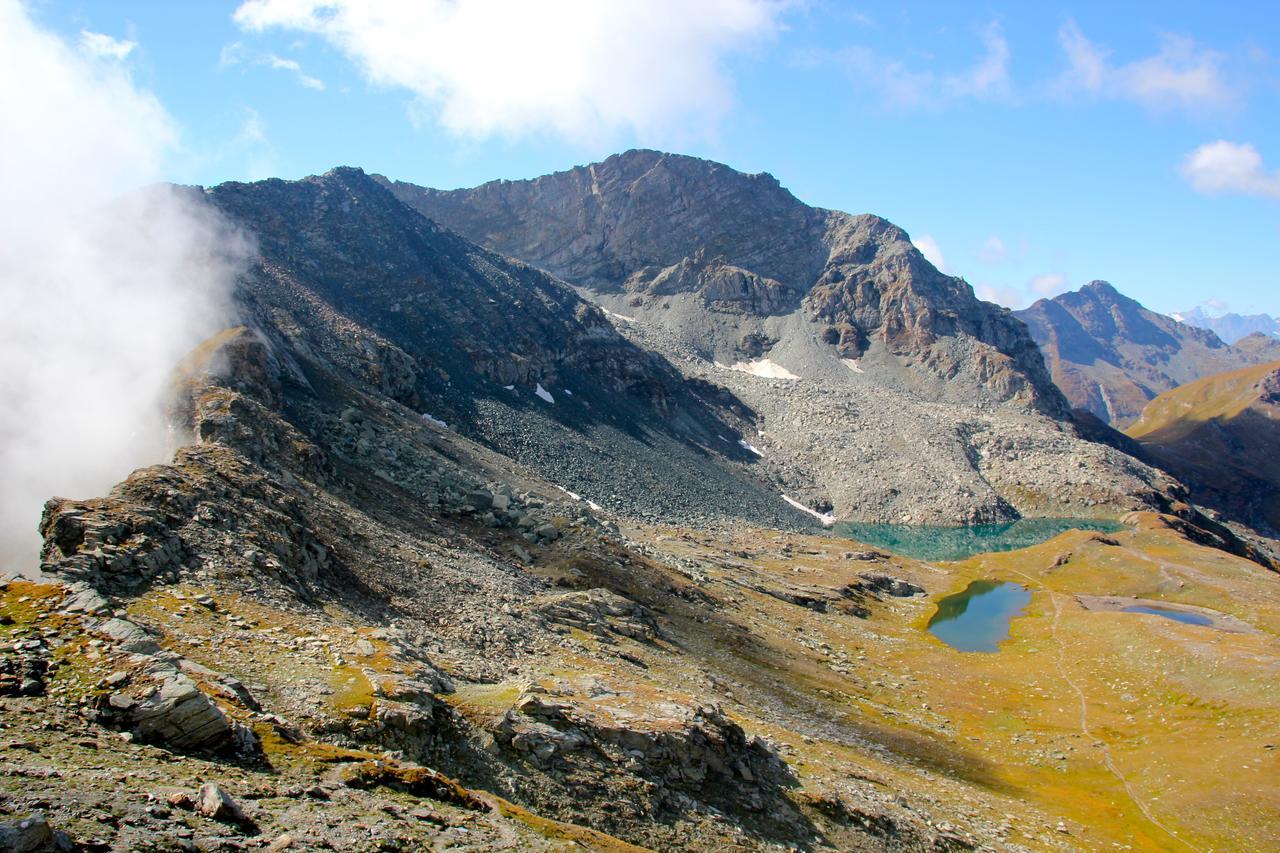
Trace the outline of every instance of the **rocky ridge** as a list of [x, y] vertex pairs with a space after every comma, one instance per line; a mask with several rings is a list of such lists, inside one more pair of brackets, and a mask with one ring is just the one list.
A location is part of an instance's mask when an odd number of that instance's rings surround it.
[[634, 150], [599, 163], [527, 181], [498, 181], [468, 190], [439, 191], [381, 179], [400, 198], [427, 216], [495, 250], [548, 270], [603, 307], [618, 330], [646, 349], [661, 353], [690, 380], [727, 388], [753, 414], [745, 436], [778, 490], [821, 515], [872, 521], [954, 524], [1031, 515], [1109, 515], [1163, 502], [1171, 483], [1131, 458], [1088, 440], [1073, 422], [1027, 330], [1006, 310], [977, 300], [967, 283], [934, 270], [899, 228], [875, 216], [857, 216], [805, 206], [768, 175], [746, 175], [707, 160]]

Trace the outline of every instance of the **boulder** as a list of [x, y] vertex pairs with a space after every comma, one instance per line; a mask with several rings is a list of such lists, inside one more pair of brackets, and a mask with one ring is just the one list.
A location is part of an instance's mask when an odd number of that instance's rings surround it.
[[246, 823], [246, 817], [237, 803], [219, 786], [213, 783], [205, 783], [200, 789], [195, 802], [194, 809], [197, 813], [209, 818], [223, 822], [232, 823]]
[[172, 672], [162, 677], [158, 687], [132, 704], [120, 709], [125, 717], [125, 727], [133, 731], [140, 739], [181, 751], [219, 747], [230, 743], [233, 733], [232, 728], [225, 715], [196, 685], [189, 677], [177, 672]]
[[25, 818], [0, 823], [0, 849], [9, 853], [31, 853], [54, 849], [54, 832], [42, 814], [37, 813]]

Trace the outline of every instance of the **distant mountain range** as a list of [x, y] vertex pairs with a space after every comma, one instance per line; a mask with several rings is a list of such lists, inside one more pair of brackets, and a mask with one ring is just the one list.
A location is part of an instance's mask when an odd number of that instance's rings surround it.
[[1280, 358], [1280, 340], [1257, 334], [1228, 345], [1215, 332], [1151, 311], [1104, 281], [1093, 281], [1077, 291], [1038, 301], [1028, 309], [1014, 313], [1027, 325], [1041, 349], [1054, 380], [1074, 408], [1084, 410], [1119, 428], [1137, 419], [1149, 401], [1164, 392], [1202, 377]]
[[1200, 306], [1189, 311], [1172, 314], [1173, 319], [1192, 326], [1213, 331], [1226, 343], [1233, 344], [1250, 335], [1258, 333], [1280, 338], [1280, 320], [1265, 314], [1243, 315], [1235, 313], [1228, 313], [1217, 316], [1211, 316]]

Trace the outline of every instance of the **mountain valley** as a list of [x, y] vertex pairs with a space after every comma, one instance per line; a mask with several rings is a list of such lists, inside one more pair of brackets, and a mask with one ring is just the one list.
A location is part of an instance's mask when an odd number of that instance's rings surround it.
[[[1090, 325], [1036, 327], [1069, 309], [1042, 303], [1026, 323], [932, 266], [891, 222], [806, 206], [771, 178], [684, 156], [634, 151], [543, 178], [440, 192], [340, 168], [304, 180], [225, 184], [191, 193], [254, 242], [256, 254], [235, 286], [239, 323], [200, 344], [174, 372], [171, 418], [186, 439], [169, 461], [137, 470], [103, 497], [54, 497], [44, 506], [40, 571], [0, 581], [0, 692], [6, 747], [0, 761], [1, 829], [62, 849], [1017, 850], [1258, 848], [1279, 834], [1280, 560], [1271, 534], [1180, 460], [1206, 440], [1187, 430], [1184, 398], [1160, 396], [1125, 437], [1072, 406], [1119, 424], [1115, 400], [1138, 400], [1212, 362], [1231, 368], [1265, 355], [1133, 312], [1110, 287], [1089, 286], [1130, 343], [1110, 345], [1116, 372], [1064, 381], [1065, 360], [1102, 345]], [[1020, 550], [925, 562], [839, 536], [837, 521], [957, 525], [1020, 519], [1106, 519], [1114, 528], [1066, 531]], [[925, 630], [940, 598], [992, 577], [1022, 583], [1032, 596], [995, 654], [957, 652]], [[1275, 363], [1213, 384], [1213, 418], [1271, 418]], [[1169, 338], [1180, 348], [1143, 386], [1125, 372]], [[1190, 625], [1128, 609], [1145, 602], [1201, 616]], [[1110, 383], [1102, 413], [1072, 396], [1089, 382]]]

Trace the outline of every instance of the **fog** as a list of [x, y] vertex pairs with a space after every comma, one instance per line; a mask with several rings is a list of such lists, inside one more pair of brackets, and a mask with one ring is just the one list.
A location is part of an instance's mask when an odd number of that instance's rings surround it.
[[205, 204], [201, 192], [155, 184], [181, 153], [174, 124], [157, 100], [133, 81], [127, 65], [127, 52], [83, 52], [33, 22], [27, 9], [12, 0], [0, 0], [0, 107], [4, 125], [0, 138], [0, 287], [0, 570], [34, 574], [39, 546], [37, 526], [44, 501], [53, 496], [84, 498], [103, 494], [137, 467], [164, 461], [174, 448], [164, 417], [164, 395], [172, 367], [200, 340], [231, 322], [230, 288], [247, 255], [246, 243]]

